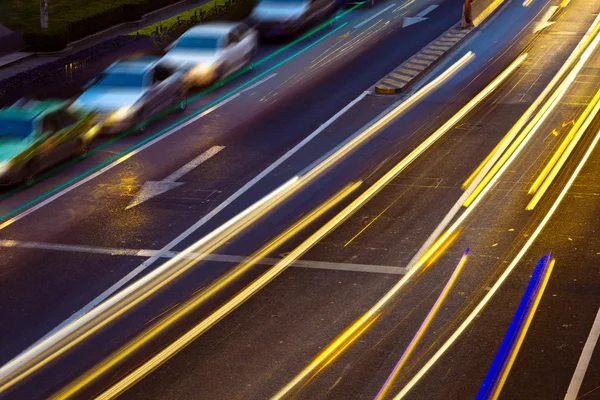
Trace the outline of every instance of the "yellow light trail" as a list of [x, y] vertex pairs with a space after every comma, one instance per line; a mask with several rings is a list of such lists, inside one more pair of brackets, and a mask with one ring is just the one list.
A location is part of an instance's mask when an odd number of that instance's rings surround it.
[[[94, 309], [21, 354], [0, 368], [0, 393], [10, 388], [26, 377], [38, 370], [65, 353], [128, 311], [192, 267], [194, 263], [184, 262], [193, 253], [207, 254], [250, 225], [306, 185], [387, 125], [402, 113], [447, 80], [474, 58], [474, 54], [470, 51], [441, 74], [333, 153], [301, 177], [295, 177], [243, 211], [170, 260], [99, 305]], [[121, 159], [130, 157], [132, 152]]]
[[497, 400], [509, 375], [515, 360], [521, 347], [533, 318], [538, 307], [548, 282], [555, 263], [555, 259], [552, 259], [549, 264], [545, 275], [528, 314], [522, 328], [519, 333], [517, 339], [505, 366], [503, 369], [498, 381], [490, 397], [490, 400]]
[[523, 4], [524, 7], [528, 7], [533, 1], [534, 0], [525, 0]]
[[376, 394], [375, 400], [381, 400], [385, 398], [398, 374], [420, 341], [422, 337], [427, 330], [431, 322], [439, 310], [467, 261], [469, 249], [467, 250], [462, 257], [450, 278], [445, 286], [417, 332], [411, 341], [377, 395]]
[[600, 110], [600, 89], [584, 111], [569, 133], [567, 137], [531, 187], [529, 193], [535, 192], [534, 196], [526, 207], [527, 210], [533, 210], [539, 202], [550, 186], [582, 137], [598, 114]]
[[401, 400], [412, 389], [429, 370], [443, 355], [480, 313], [524, 256], [539, 235], [559, 206], [592, 153], [600, 139], [600, 131], [599, 131], [572, 175], [547, 213], [541, 222], [516, 256], [482, 300], [474, 309], [458, 328], [434, 355], [399, 393], [393, 400]]
[[[469, 206], [500, 171], [500, 175], [512, 162], [524, 146], [521, 144], [526, 144], [549, 116], [566, 92], [587, 59], [590, 49], [594, 49], [597, 45], [598, 36], [597, 35], [600, 30], [600, 17], [599, 15], [564, 64], [536, 100], [521, 117], [499, 144], [468, 179], [463, 185], [463, 189], [467, 188], [490, 161], [495, 158], [496, 153], [521, 132], [521, 133], [489, 171], [464, 203], [465, 208]], [[530, 122], [526, 124], [551, 92], [558, 85], [556, 89]], [[561, 83], [561, 80], [573, 65], [575, 66]]]
[[[375, 316], [379, 313], [384, 306], [406, 283], [414, 274], [427, 264], [432, 255], [436, 254], [441, 247], [451, 238], [455, 236], [456, 229], [450, 232], [445, 232], [392, 289], [385, 295], [370, 309], [345, 330], [304, 368], [301, 372], [277, 393], [272, 399], [280, 399], [287, 395], [314, 373], [325, 362], [342, 347], [346, 344], [349, 339]], [[416, 148], [412, 152], [368, 189], [337, 216], [326, 224], [323, 228], [332, 229], [336, 227], [376, 194], [428, 148], [448, 131], [508, 77], [510, 73], [502, 73], [481, 92], [468, 103], [454, 116]], [[514, 62], [507, 70], [512, 72], [525, 58], [525, 54]]]
[[297, 176], [206, 236], [195, 244], [164, 264], [97, 306], [95, 310], [81, 317], [44, 340], [34, 347], [35, 352], [30, 349], [33, 354], [25, 352], [1, 368], [3, 372], [0, 388], [0, 393], [4, 392], [26, 377], [40, 369], [92, 335], [155, 293], [170, 282], [180, 276], [195, 264], [190, 259], [190, 254], [196, 253], [203, 254], [209, 254], [268, 212], [281, 196], [285, 196], [288, 192], [288, 188], [293, 187], [298, 179]]
[[[253, 267], [259, 261], [276, 250], [313, 222], [337, 205], [360, 186], [362, 181], [349, 185], [299, 221], [251, 256], [244, 262], [194, 297], [183, 306], [177, 309], [166, 318], [144, 332], [124, 347], [54, 395], [52, 399], [67, 399], [76, 395], [87, 386], [108, 372], [131, 355], [183, 318], [188, 315], [228, 285], [236, 280]], [[150, 364], [137, 374], [135, 378], [127, 379], [127, 384], [131, 385], [140, 380], [147, 374], [177, 353], [203, 333], [211, 326], [218, 321], [211, 320], [211, 325], [203, 324], [204, 330], [196, 330], [196, 337], [189, 336], [189, 341], [176, 342], [177, 346], [170, 346], [164, 350], [165, 354], [159, 354], [156, 362], [151, 359]], [[118, 387], [120, 393], [126, 390], [129, 386], [122, 385]], [[224, 314], [218, 314], [222, 318]]]

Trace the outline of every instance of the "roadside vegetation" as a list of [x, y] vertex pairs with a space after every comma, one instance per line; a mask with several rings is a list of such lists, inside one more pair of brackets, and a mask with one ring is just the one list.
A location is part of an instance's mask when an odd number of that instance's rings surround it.
[[139, 35], [152, 37], [154, 44], [160, 48], [174, 40], [191, 27], [199, 23], [220, 20], [240, 20], [248, 16], [252, 10], [255, 4], [256, 0], [214, 0], [193, 9], [144, 28], [132, 33], [133, 36]]
[[[49, 0], [49, 29], [40, 29], [39, 6], [39, 0], [0, 0], [0, 23], [12, 30], [22, 32], [27, 43], [37, 51], [53, 51], [62, 49], [69, 43], [124, 22], [139, 20], [146, 13], [177, 2], [179, 0]], [[221, 0], [215, 0], [209, 3], [199, 7], [196, 13], [198, 21], [235, 18], [245, 13], [234, 9], [238, 6], [245, 9], [250, 0], [232, 0], [228, 2]], [[180, 17], [180, 20], [189, 20], [189, 17]], [[174, 23], [168, 23], [164, 26], [172, 26]]]

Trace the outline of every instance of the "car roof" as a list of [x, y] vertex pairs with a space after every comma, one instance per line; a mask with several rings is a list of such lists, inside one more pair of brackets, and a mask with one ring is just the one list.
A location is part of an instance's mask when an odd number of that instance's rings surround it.
[[11, 106], [0, 109], [0, 118], [12, 119], [29, 120], [40, 118], [49, 113], [65, 107], [67, 103], [66, 101], [55, 99], [51, 99], [39, 101], [22, 99]]
[[152, 68], [159, 60], [159, 58], [150, 56], [141, 56], [139, 57], [131, 57], [122, 59], [117, 61], [110, 66], [105, 70], [108, 72], [133, 73], [142, 73]]
[[202, 35], [219, 36], [225, 35], [239, 24], [236, 22], [226, 23], [228, 22], [216, 22], [214, 23], [207, 23], [195, 26], [183, 34], [186, 36], [198, 36]]

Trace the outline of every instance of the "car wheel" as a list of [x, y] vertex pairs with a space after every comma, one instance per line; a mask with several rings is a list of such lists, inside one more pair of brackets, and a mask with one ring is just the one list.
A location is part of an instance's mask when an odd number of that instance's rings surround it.
[[27, 186], [30, 186], [34, 184], [36, 180], [36, 176], [38, 171], [37, 164], [34, 158], [28, 162], [24, 168], [21, 181]]
[[185, 92], [180, 95], [180, 96], [178, 104], [178, 108], [177, 111], [182, 112], [183, 112], [186, 110], [188, 101], [187, 99], [187, 95]]
[[146, 130], [147, 124], [145, 116], [145, 111], [142, 107], [139, 112], [138, 114], [137, 121], [137, 131], [142, 132], [144, 132]]
[[224, 75], [224, 67], [222, 66], [220, 66], [215, 72], [213, 83], [216, 84], [218, 83], [220, 87], [221, 86], [223, 85], [223, 83], [219, 81], [221, 81]]
[[77, 154], [76, 155], [82, 158], [86, 158], [88, 156], [89, 150], [89, 142], [84, 141], [80, 141], [78, 148]]

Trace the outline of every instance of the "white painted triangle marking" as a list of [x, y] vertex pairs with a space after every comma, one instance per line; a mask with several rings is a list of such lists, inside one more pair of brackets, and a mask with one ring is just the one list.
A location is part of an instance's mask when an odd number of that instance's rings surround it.
[[404, 18], [403, 23], [403, 28], [422, 22], [428, 19], [424, 17], [427, 15], [438, 7], [438, 5], [437, 4], [433, 4], [423, 10], [413, 17], [408, 17]]

